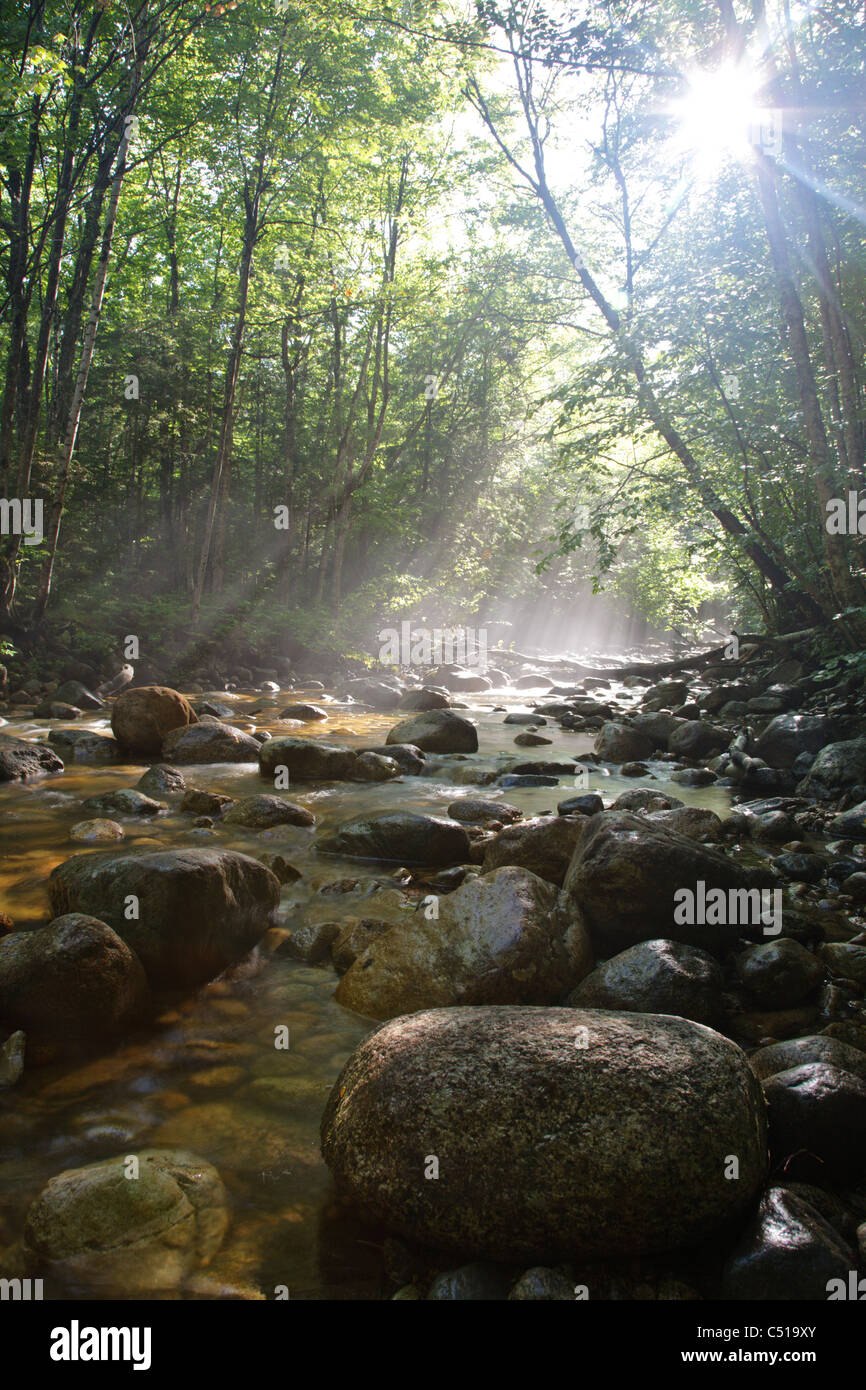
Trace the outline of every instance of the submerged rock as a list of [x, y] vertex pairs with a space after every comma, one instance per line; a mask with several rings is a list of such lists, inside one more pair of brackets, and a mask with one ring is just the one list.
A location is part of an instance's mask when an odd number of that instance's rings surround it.
[[274, 924], [273, 915], [281, 893], [277, 878], [259, 861], [232, 851], [192, 848], [139, 854], [107, 852], [75, 856], [57, 867], [49, 878], [49, 893], [54, 913], [88, 912], [108, 923], [139, 956], [152, 985], [163, 987], [193, 987], [207, 982], [247, 954]]
[[110, 813], [143, 816], [153, 816], [168, 809], [166, 803], [158, 801], [135, 789], [118, 789], [85, 799], [82, 803], [83, 809], [95, 813]]
[[226, 1194], [216, 1169], [195, 1154], [182, 1150], [146, 1149], [136, 1154], [119, 1156], [63, 1172], [51, 1179], [29, 1208], [25, 1231], [25, 1246], [38, 1266], [70, 1286], [106, 1297], [129, 1297], [180, 1288], [186, 1276], [208, 1263], [219, 1248], [228, 1226]]
[[[585, 1010], [501, 1006], [438, 1009], [392, 1020], [363, 1041], [343, 1069], [331, 1093], [322, 1123], [322, 1152], [340, 1188], [398, 1233], [476, 1258], [552, 1260], [679, 1249], [726, 1228], [752, 1204], [767, 1171], [766, 1131], [761, 1090], [740, 1049], [717, 1033], [683, 1019]], [[738, 1182], [725, 1176], [731, 1154], [739, 1158]], [[427, 1179], [432, 1159], [437, 1161], [440, 1181]]]
[[467, 883], [435, 904], [437, 912], [428, 919], [425, 911], [417, 911], [412, 919], [376, 937], [347, 970], [334, 995], [339, 1003], [370, 1018], [382, 1018], [450, 1004], [545, 1003], [558, 1001], [593, 965], [588, 941], [579, 929], [566, 929], [554, 915], [557, 895], [552, 886], [522, 868], [503, 868]]
[[122, 753], [120, 746], [114, 738], [85, 729], [60, 729], [50, 731], [47, 736], [47, 741], [65, 761], [89, 765], [111, 764], [120, 760]]
[[60, 757], [48, 746], [14, 738], [7, 735], [0, 735], [0, 782], [17, 780], [22, 781], [48, 773], [63, 772], [64, 764]]

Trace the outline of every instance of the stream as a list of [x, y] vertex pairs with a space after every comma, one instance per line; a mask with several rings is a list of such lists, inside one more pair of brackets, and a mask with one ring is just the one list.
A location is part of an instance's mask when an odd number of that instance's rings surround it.
[[[513, 747], [519, 727], [503, 725], [504, 713], [530, 710], [513, 691], [484, 691], [464, 712], [478, 725], [479, 753], [449, 759], [431, 776], [407, 776], [379, 783], [306, 783], [290, 788], [291, 799], [316, 814], [316, 829], [282, 826], [260, 832], [229, 824], [198, 828], [174, 809], [153, 818], [113, 816], [124, 828], [123, 849], [213, 846], [260, 856], [266, 851], [283, 855], [302, 875], [282, 890], [279, 927], [235, 970], [188, 996], [170, 1000], [152, 1025], [100, 1056], [27, 1069], [19, 1085], [0, 1097], [0, 1251], [20, 1238], [28, 1205], [49, 1178], [66, 1169], [146, 1147], [185, 1147], [215, 1164], [229, 1193], [232, 1226], [213, 1263], [173, 1298], [273, 1298], [279, 1286], [293, 1299], [360, 1299], [385, 1297], [380, 1233], [365, 1227], [335, 1204], [329, 1173], [319, 1153], [319, 1124], [327, 1096], [345, 1060], [374, 1025], [334, 1003], [335, 973], [273, 953], [291, 927], [307, 922], [371, 916], [397, 923], [417, 908], [420, 892], [405, 893], [395, 864], [321, 856], [312, 848], [317, 837], [360, 815], [400, 809], [444, 816], [454, 799], [470, 796], [502, 798], [531, 816], [550, 811], [572, 790], [572, 777], [560, 776], [559, 787], [501, 787], [481, 781], [508, 758], [567, 760], [591, 752], [593, 733], [564, 731], [551, 719], [541, 731], [552, 743], [531, 750]], [[70, 840], [71, 826], [93, 814], [81, 808], [83, 798], [135, 785], [148, 763], [88, 767], [70, 762], [64, 774], [4, 785], [0, 793], [0, 904], [20, 930], [47, 922], [47, 877], [55, 866], [90, 847]], [[263, 711], [261, 694], [206, 693], [203, 697], [233, 707], [237, 727], [320, 739], [358, 748], [382, 744], [401, 714], [372, 712], [299, 687], [282, 693]], [[590, 765], [588, 790], [601, 792], [607, 806], [622, 790], [648, 785], [724, 816], [731, 804], [728, 788], [689, 788], [670, 782], [666, 763], [650, 763], [653, 780], [618, 777]], [[182, 767], [187, 785], [240, 797], [269, 789], [252, 765], [211, 764]], [[275, 717], [288, 700], [308, 699], [328, 710], [328, 721], [302, 724]], [[7, 720], [3, 733], [40, 740], [65, 723], [24, 716]], [[110, 733], [109, 721], [101, 710], [71, 726]], [[627, 710], [643, 693], [615, 685], [611, 689]], [[274, 1029], [289, 1027], [289, 1051], [274, 1049]], [[45, 1298], [69, 1297], [70, 1290], [45, 1280]], [[520, 692], [530, 703], [542, 693]], [[121, 1288], [101, 1296], [123, 1298]]]

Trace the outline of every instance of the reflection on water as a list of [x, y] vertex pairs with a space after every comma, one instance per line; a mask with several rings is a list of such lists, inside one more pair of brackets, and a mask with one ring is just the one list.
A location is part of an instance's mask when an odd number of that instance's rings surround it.
[[[155, 1026], [96, 1059], [29, 1070], [16, 1088], [0, 1097], [0, 1252], [19, 1238], [28, 1204], [50, 1177], [67, 1168], [150, 1146], [188, 1147], [217, 1166], [230, 1196], [233, 1220], [222, 1249], [186, 1297], [274, 1297], [275, 1286], [286, 1285], [291, 1298], [378, 1297], [383, 1293], [380, 1237], [335, 1208], [318, 1145], [319, 1120], [330, 1088], [344, 1062], [372, 1025], [333, 1003], [334, 971], [301, 964], [271, 953], [281, 934], [276, 931], [238, 971], [165, 1008]], [[383, 784], [302, 784], [289, 794], [317, 816], [316, 831], [286, 825], [262, 832], [235, 826], [193, 827], [192, 818], [170, 811], [151, 818], [110, 816], [124, 826], [124, 848], [162, 848], [201, 844], [251, 853], [280, 852], [302, 873], [282, 890], [281, 911], [284, 923], [371, 915], [395, 922], [416, 905], [401, 892], [395, 866], [319, 857], [312, 848], [317, 835], [361, 814], [400, 809], [442, 814], [458, 796], [501, 797], [530, 815], [552, 810], [574, 788], [566, 775], [557, 787], [501, 788], [478, 783], [508, 759], [564, 761], [591, 750], [592, 735], [564, 731], [551, 722], [543, 731], [552, 744], [527, 750], [513, 745], [520, 728], [505, 724], [493, 704], [524, 710], [512, 693], [492, 692], [468, 712], [479, 725], [479, 754], [442, 766], [433, 777], [403, 777]], [[147, 764], [86, 767], [69, 762], [63, 775], [3, 787], [0, 797], [0, 905], [20, 928], [49, 920], [46, 880], [51, 869], [73, 854], [95, 852], [69, 839], [70, 827], [93, 814], [81, 808], [82, 798], [135, 785]], [[335, 741], [355, 747], [381, 744], [400, 715], [363, 713], [310, 694], [329, 711], [329, 721], [305, 725], [273, 718], [280, 707], [249, 715], [262, 697], [219, 694], [214, 697], [235, 707], [245, 727]], [[657, 781], [617, 778], [590, 767], [588, 786], [610, 800], [626, 788], [648, 784], [724, 815], [729, 797], [722, 788], [687, 789], [666, 781], [664, 764], [651, 764]], [[268, 789], [252, 766], [220, 764], [182, 768], [188, 785], [240, 797]], [[41, 739], [63, 722], [11, 720], [4, 732]], [[73, 727], [109, 731], [103, 716], [78, 720]], [[275, 1048], [275, 1028], [289, 1028], [289, 1049]], [[65, 1297], [71, 1291], [46, 1284], [46, 1296]]]

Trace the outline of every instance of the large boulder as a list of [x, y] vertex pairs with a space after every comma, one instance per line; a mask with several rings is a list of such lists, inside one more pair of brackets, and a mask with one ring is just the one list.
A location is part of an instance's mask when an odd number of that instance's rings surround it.
[[809, 1062], [774, 1074], [763, 1082], [769, 1110], [770, 1138], [774, 1161], [781, 1166], [795, 1154], [805, 1153], [820, 1172], [832, 1180], [857, 1182], [866, 1167], [866, 1080], [825, 1062]]
[[161, 686], [144, 686], [127, 689], [117, 697], [112, 710], [111, 725], [115, 739], [126, 752], [148, 756], [158, 755], [169, 733], [176, 729], [197, 724], [198, 717], [189, 702], [175, 690]]
[[[766, 1129], [761, 1091], [739, 1047], [708, 1028], [677, 1018], [561, 1008], [500, 1006], [438, 1009], [395, 1019], [363, 1040], [335, 1082], [322, 1122], [322, 1152], [338, 1184], [365, 1209], [408, 1238], [471, 1256], [508, 1260], [630, 1256], [681, 1248], [728, 1228], [754, 1201], [767, 1169]], [[438, 1161], [439, 1181], [425, 1177], [432, 1156]], [[731, 1155], [739, 1159], [738, 1181], [728, 1178]]]
[[261, 775], [272, 780], [278, 767], [286, 767], [290, 780], [351, 780], [355, 777], [358, 754], [355, 750], [325, 743], [317, 740], [292, 737], [278, 737], [266, 741], [257, 751]]
[[468, 835], [462, 826], [440, 818], [406, 812], [394, 812], [359, 818], [342, 826], [338, 831], [317, 841], [316, 848], [321, 853], [435, 866], [466, 862], [469, 858], [470, 846]]
[[22, 781], [47, 773], [63, 772], [64, 762], [50, 747], [25, 740], [20, 740], [7, 735], [0, 735], [0, 782], [17, 780]]
[[426, 752], [451, 753], [472, 753], [478, 750], [478, 738], [476, 726], [451, 709], [434, 709], [420, 712], [392, 727], [386, 738], [386, 744], [411, 744]]
[[398, 709], [410, 711], [426, 711], [447, 708], [450, 703], [448, 695], [442, 691], [424, 687], [407, 691], [399, 698]]
[[832, 741], [835, 731], [834, 722], [825, 716], [817, 715], [785, 713], [773, 718], [756, 741], [754, 753], [772, 767], [788, 769], [792, 767], [800, 753], [817, 753]]
[[605, 962], [590, 973], [569, 996], [568, 1003], [576, 1007], [610, 1009], [620, 1011], [674, 1015], [715, 1027], [723, 1017], [722, 996], [724, 976], [720, 965], [706, 952], [670, 939], [640, 942]]
[[[701, 921], [700, 905], [711, 890], [723, 889], [730, 904], [732, 892], [753, 891], [753, 898], [733, 900], [735, 911], [742, 913], [761, 904], [759, 888], [770, 881], [764, 873], [744, 868], [721, 853], [694, 840], [627, 812], [605, 812], [593, 818], [578, 846], [564, 882], [564, 908], [584, 922], [599, 956], [609, 957], [638, 942], [661, 938], [678, 941], [715, 953], [735, 946], [739, 936], [752, 934], [749, 926], [734, 922]], [[693, 894], [694, 913], [688, 915], [683, 889]], [[691, 915], [692, 921], [676, 920]]]
[[396, 709], [401, 703], [402, 688], [396, 681], [392, 684], [390, 680], [379, 680], [367, 677], [348, 680], [342, 687], [339, 693], [339, 699], [350, 698], [380, 711], [390, 711]]
[[277, 878], [259, 861], [237, 852], [199, 848], [141, 853], [106, 852], [77, 855], [57, 867], [49, 877], [49, 895], [54, 913], [85, 912], [106, 921], [138, 955], [152, 985], [163, 987], [195, 987], [210, 980], [246, 955], [271, 927], [281, 891]]
[[506, 865], [519, 866], [560, 887], [587, 822], [586, 817], [540, 816], [506, 826], [485, 843], [484, 850], [483, 870], [485, 874]]
[[702, 760], [724, 750], [729, 744], [731, 735], [728, 731], [701, 720], [687, 720], [671, 733], [668, 742], [668, 750], [677, 756], [698, 760]]
[[189, 1151], [150, 1149], [134, 1155], [122, 1155], [59, 1173], [47, 1183], [28, 1211], [25, 1230], [25, 1248], [36, 1265], [72, 1287], [106, 1297], [124, 1298], [180, 1288], [186, 1277], [209, 1262], [221, 1244], [228, 1225], [226, 1192], [215, 1168]]
[[666, 750], [671, 736], [676, 730], [689, 721], [669, 713], [661, 712], [637, 714], [632, 718], [631, 727], [651, 739], [654, 748]]
[[647, 735], [632, 727], [618, 722], [606, 722], [599, 731], [594, 742], [595, 754], [603, 761], [617, 763], [640, 760], [651, 756], [655, 748], [654, 740]]
[[162, 758], [165, 762], [183, 765], [226, 762], [231, 763], [257, 763], [261, 744], [249, 734], [232, 726], [215, 720], [211, 722], [202, 722], [190, 727], [179, 727], [168, 735], [162, 744]]
[[73, 911], [33, 931], [15, 932], [0, 937], [0, 1022], [25, 1031], [30, 1055], [45, 1061], [58, 1054], [77, 1052], [114, 1036], [143, 1015], [149, 996], [144, 970], [137, 956], [112, 928], [99, 919]]
[[579, 927], [566, 928], [554, 915], [557, 894], [551, 886], [522, 868], [503, 868], [467, 883], [435, 904], [439, 912], [428, 919], [426, 911], [376, 937], [350, 967], [337, 988], [336, 1001], [358, 1013], [378, 1019], [451, 1004], [556, 1003], [592, 966], [589, 943]]
[[797, 793], [822, 799], [829, 799], [840, 794], [844, 790], [855, 785], [866, 785], [866, 736], [854, 739], [827, 744], [818, 753], [807, 774], [797, 786]]
[[315, 817], [310, 811], [279, 796], [265, 795], [256, 795], [242, 798], [233, 805], [223, 816], [223, 824], [234, 824], [253, 829], [264, 829], [283, 824], [307, 827], [315, 825]]

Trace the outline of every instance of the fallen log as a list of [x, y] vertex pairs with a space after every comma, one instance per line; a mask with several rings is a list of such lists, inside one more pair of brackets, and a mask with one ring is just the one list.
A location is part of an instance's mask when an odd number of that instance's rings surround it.
[[[734, 665], [745, 658], [741, 655], [738, 659], [724, 657], [730, 646], [729, 640], [719, 646], [675, 660], [650, 663], [630, 663], [602, 668], [593, 668], [569, 659], [532, 657], [499, 649], [488, 652], [488, 658], [503, 661], [509, 659], [537, 666], [566, 667], [580, 677], [616, 679], [634, 675], [657, 676], [671, 675], [718, 660], [727, 659]], [[734, 633], [741, 647], [787, 647], [798, 641], [814, 637], [818, 632], [817, 627], [779, 635]]]

